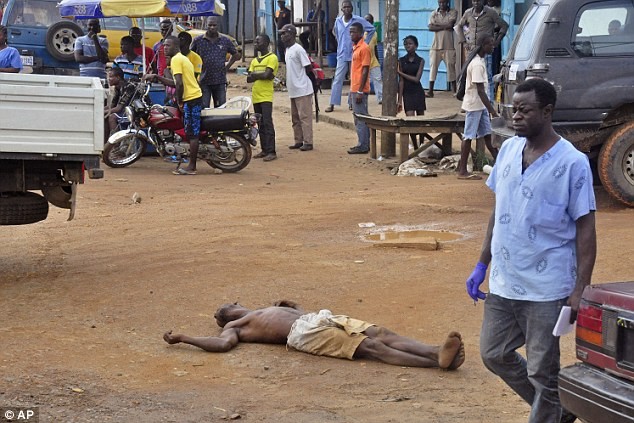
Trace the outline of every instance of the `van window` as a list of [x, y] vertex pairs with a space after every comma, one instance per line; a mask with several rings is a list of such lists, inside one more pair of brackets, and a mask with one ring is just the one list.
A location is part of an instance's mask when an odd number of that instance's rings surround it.
[[146, 31], [160, 31], [160, 24], [161, 18], [157, 17], [148, 17], [144, 18], [137, 18], [137, 23], [139, 27], [143, 27], [141, 26], [141, 22], [142, 20]]
[[576, 19], [571, 44], [574, 50], [582, 57], [634, 56], [634, 7], [632, 1], [606, 1], [593, 3], [579, 10]]
[[61, 20], [58, 9], [55, 1], [29, 0], [16, 0], [7, 21], [8, 25], [15, 26], [32, 26], [47, 27]]
[[524, 21], [524, 25], [519, 30], [509, 54], [514, 60], [525, 60], [529, 59], [534, 45], [536, 45], [535, 38], [543, 22], [548, 9], [548, 5], [542, 5], [534, 4], [533, 8], [527, 13], [527, 17]]
[[120, 16], [118, 17], [109, 17], [100, 19], [100, 25], [102, 30], [125, 30], [127, 33], [132, 26], [133, 26], [130, 17]]

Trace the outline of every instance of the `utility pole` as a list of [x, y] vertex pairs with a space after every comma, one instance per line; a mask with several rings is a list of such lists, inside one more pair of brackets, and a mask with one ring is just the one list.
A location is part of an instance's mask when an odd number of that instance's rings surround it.
[[[383, 40], [384, 50], [383, 73], [383, 92], [382, 115], [387, 116], [396, 116], [397, 108], [396, 100], [398, 93], [398, 76], [397, 72], [398, 52], [399, 0], [385, 0], [385, 27]], [[395, 157], [396, 134], [381, 131], [381, 155], [384, 157]]]

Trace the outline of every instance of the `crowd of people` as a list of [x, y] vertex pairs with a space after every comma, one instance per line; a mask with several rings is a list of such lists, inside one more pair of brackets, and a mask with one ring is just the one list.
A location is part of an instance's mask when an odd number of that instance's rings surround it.
[[[509, 26], [495, 10], [496, 1], [489, 0], [490, 7], [484, 5], [484, 0], [472, 0], [472, 7], [459, 19], [456, 10], [450, 8], [448, 0], [438, 0], [438, 8], [431, 13], [428, 26], [434, 37], [430, 50], [429, 90], [425, 93], [422, 82], [425, 61], [418, 53], [418, 39], [412, 34], [402, 40], [406, 54], [398, 59], [398, 80], [397, 108], [408, 116], [425, 115], [427, 97], [434, 97], [435, 82], [441, 61], [445, 63], [448, 84], [452, 92], [456, 90], [456, 56], [454, 37], [463, 46], [469, 68], [465, 72], [466, 92], [461, 108], [466, 112], [466, 133], [461, 150], [468, 155], [471, 140], [483, 137], [494, 159], [497, 153], [490, 143], [490, 113], [494, 114], [491, 79], [495, 64], [492, 57]], [[121, 53], [112, 61], [112, 69], [121, 69], [124, 80], [119, 81], [120, 71], [112, 75], [116, 103], [106, 108], [106, 135], [116, 128], [116, 116], [128, 101], [129, 82], [142, 79], [164, 84], [166, 94], [165, 103], [187, 109], [185, 126], [190, 129], [192, 140], [200, 124], [199, 107], [186, 107], [200, 89], [200, 108], [218, 107], [226, 103], [227, 71], [241, 55], [228, 38], [219, 34], [217, 17], [209, 17], [205, 34], [194, 38], [187, 32], [178, 33], [177, 52], [187, 59], [191, 66], [174, 68], [165, 48], [166, 40], [173, 34], [174, 24], [167, 18], [160, 23], [161, 39], [151, 48], [141, 46], [141, 29], [134, 27], [121, 40]], [[253, 83], [252, 96], [255, 111], [261, 114], [260, 133], [262, 152], [254, 156], [269, 161], [276, 160], [275, 133], [272, 115], [273, 83], [280, 62], [286, 64], [286, 85], [289, 94], [294, 142], [289, 148], [305, 152], [313, 149], [312, 111], [315, 82], [312, 78], [312, 66], [306, 48], [312, 34], [310, 29], [300, 34], [292, 22], [291, 13], [284, 0], [279, 0], [275, 20], [278, 31], [277, 55], [270, 51], [270, 38], [262, 33], [255, 41], [256, 56], [249, 67], [247, 82]], [[356, 114], [368, 114], [368, 97], [373, 86], [377, 103], [383, 103], [381, 67], [377, 49], [378, 40], [373, 15], [362, 17], [354, 14], [351, 0], [342, 0], [341, 14], [334, 22], [332, 31], [337, 45], [337, 62], [331, 86], [330, 101], [324, 112], [332, 112], [341, 102], [343, 84], [348, 74], [350, 79], [348, 108]], [[98, 36], [101, 30], [98, 18], [87, 22], [87, 33], [76, 40], [74, 52], [81, 76], [98, 77], [108, 82], [111, 78], [106, 73], [110, 46], [107, 38]], [[6, 29], [0, 29], [0, 67], [4, 71], [19, 71], [22, 67], [16, 50], [6, 46]], [[369, 150], [369, 130], [363, 122], [355, 118], [357, 144], [348, 150], [348, 154], [367, 154]], [[466, 162], [463, 156], [459, 169], [459, 177], [467, 179], [479, 178], [466, 172]], [[325, 18], [317, 3], [309, 13], [309, 20]], [[184, 84], [181, 90], [176, 82], [178, 74], [183, 81], [193, 81], [197, 84]], [[195, 173], [195, 158], [183, 172]], [[487, 46], [482, 47], [483, 40], [492, 37], [492, 50]], [[418, 136], [412, 133], [411, 140], [415, 149], [419, 144]], [[484, 60], [486, 78], [481, 78], [481, 65]], [[487, 95], [488, 101], [481, 96], [482, 88]]]

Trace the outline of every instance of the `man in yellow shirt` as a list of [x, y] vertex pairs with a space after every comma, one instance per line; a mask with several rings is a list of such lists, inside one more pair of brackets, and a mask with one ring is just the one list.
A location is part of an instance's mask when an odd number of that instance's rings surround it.
[[255, 40], [255, 47], [257, 56], [251, 62], [248, 71], [247, 82], [253, 82], [252, 93], [252, 99], [255, 112], [262, 115], [259, 125], [262, 151], [253, 157], [257, 158], [263, 158], [263, 161], [271, 161], [276, 159], [275, 140], [275, 133], [272, 115], [273, 89], [273, 80], [278, 69], [278, 61], [277, 56], [269, 51], [270, 39], [268, 35], [264, 34], [259, 34]]
[[202, 66], [203, 62], [201, 57], [197, 53], [190, 50], [190, 48], [192, 41], [192, 37], [188, 32], [184, 31], [179, 33], [178, 35], [180, 50], [181, 54], [188, 58], [194, 67], [194, 73], [197, 81], [202, 71]]
[[202, 92], [195, 76], [193, 64], [180, 52], [179, 39], [173, 36], [167, 36], [164, 42], [164, 49], [166, 56], [171, 57], [170, 65], [174, 79], [175, 86], [176, 90], [175, 95], [175, 99], [180, 109], [182, 110], [185, 129], [190, 145], [190, 159], [187, 167], [179, 169], [173, 172], [178, 175], [196, 175], [196, 162], [198, 154], [202, 104]]

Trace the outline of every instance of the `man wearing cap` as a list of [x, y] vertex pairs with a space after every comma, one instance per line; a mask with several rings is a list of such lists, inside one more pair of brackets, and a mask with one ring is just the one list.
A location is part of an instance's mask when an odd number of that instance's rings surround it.
[[290, 149], [298, 149], [301, 151], [308, 151], [313, 150], [312, 107], [313, 86], [312, 82], [308, 76], [308, 72], [312, 72], [312, 65], [306, 52], [300, 45], [296, 43], [297, 30], [295, 26], [288, 24], [282, 27], [279, 32], [280, 39], [286, 46], [285, 60], [286, 64], [286, 83], [287, 89], [291, 102], [291, 111], [292, 125], [294, 136], [294, 144], [289, 146]]

